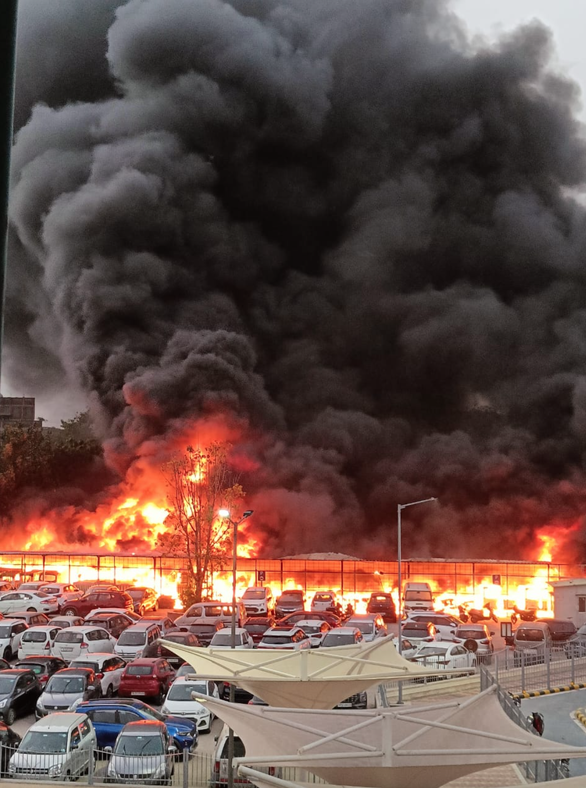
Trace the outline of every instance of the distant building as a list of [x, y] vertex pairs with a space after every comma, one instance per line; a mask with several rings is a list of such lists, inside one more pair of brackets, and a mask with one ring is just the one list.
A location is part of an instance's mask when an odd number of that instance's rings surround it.
[[21, 425], [27, 427], [36, 425], [40, 427], [43, 423], [39, 420], [35, 420], [35, 397], [4, 397], [0, 396], [0, 430], [9, 425]]

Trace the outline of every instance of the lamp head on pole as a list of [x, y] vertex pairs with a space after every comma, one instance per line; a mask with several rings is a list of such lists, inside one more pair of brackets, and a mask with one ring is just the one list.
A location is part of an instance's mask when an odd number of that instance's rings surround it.
[[225, 518], [225, 519], [230, 517], [230, 511], [227, 509], [223, 508], [218, 510], [218, 514], [220, 517]]

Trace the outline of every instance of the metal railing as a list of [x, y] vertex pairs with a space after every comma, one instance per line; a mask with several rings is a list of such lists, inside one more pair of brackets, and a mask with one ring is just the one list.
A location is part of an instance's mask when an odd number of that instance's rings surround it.
[[578, 684], [586, 684], [586, 656], [582, 650], [575, 650], [570, 643], [559, 647], [538, 649], [530, 652], [508, 648], [496, 653], [491, 663], [484, 666], [494, 677], [499, 685], [513, 694], [569, 687]]

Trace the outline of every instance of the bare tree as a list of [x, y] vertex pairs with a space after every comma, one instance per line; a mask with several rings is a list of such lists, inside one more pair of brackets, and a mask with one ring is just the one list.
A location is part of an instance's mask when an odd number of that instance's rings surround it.
[[159, 538], [159, 544], [166, 554], [187, 555], [187, 577], [182, 579], [179, 592], [184, 606], [200, 600], [212, 589], [214, 571], [220, 568], [223, 559], [230, 554], [232, 547], [232, 535], [228, 522], [218, 516], [218, 510], [223, 508], [232, 509], [245, 495], [228, 460], [231, 445], [222, 443], [213, 443], [204, 449], [188, 447], [185, 454], [177, 457], [165, 465], [164, 470], [168, 486], [167, 494], [169, 514], [165, 522], [169, 530]]

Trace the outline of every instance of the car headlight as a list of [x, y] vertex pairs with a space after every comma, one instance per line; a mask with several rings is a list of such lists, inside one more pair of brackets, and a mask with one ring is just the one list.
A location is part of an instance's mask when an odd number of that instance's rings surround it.
[[14, 764], [10, 763], [8, 767], [8, 772], [12, 774], [14, 774], [16, 771], [16, 767]]
[[162, 763], [155, 771], [153, 777], [156, 778], [161, 778], [165, 776], [166, 772], [166, 767], [165, 763]]
[[118, 775], [112, 763], [111, 762], [108, 766], [107, 771], [107, 775], [110, 777], [118, 778]]
[[170, 713], [168, 707], [165, 706], [167, 705], [163, 705], [161, 708], [160, 713], [163, 714], [168, 714]]
[[4, 708], [6, 705], [8, 701], [8, 699], [3, 699], [5, 700], [0, 701], [0, 708]]
[[62, 764], [55, 764], [50, 767], [48, 771], [49, 776], [56, 776], [61, 774], [62, 770]]
[[40, 699], [37, 701], [36, 708], [40, 710], [44, 710], [44, 706]]

